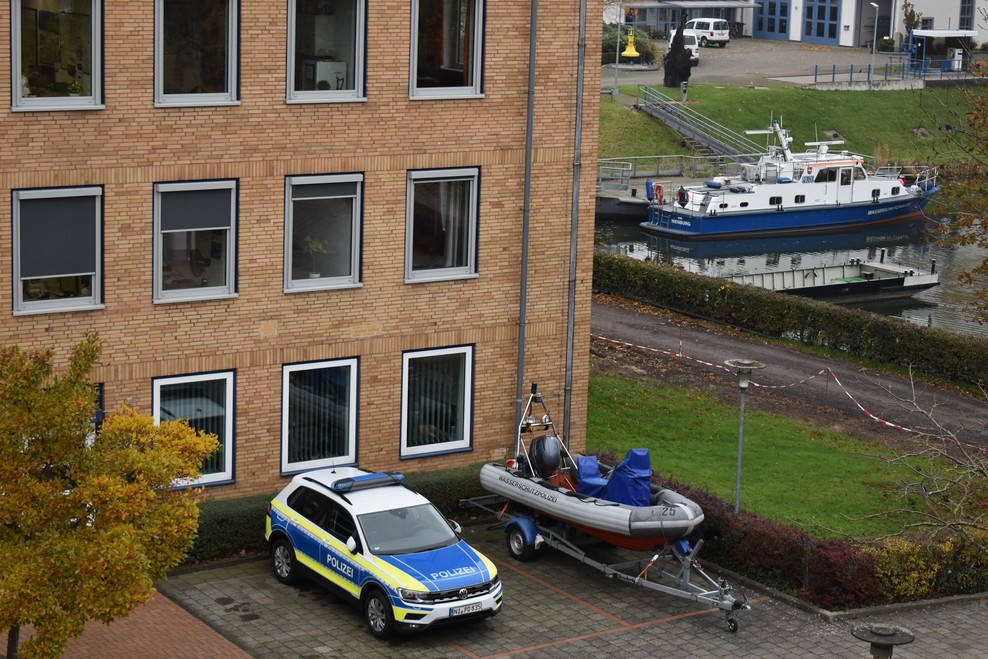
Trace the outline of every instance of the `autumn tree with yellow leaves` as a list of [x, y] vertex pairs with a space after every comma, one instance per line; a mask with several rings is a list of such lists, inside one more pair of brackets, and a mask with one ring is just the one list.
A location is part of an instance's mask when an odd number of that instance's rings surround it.
[[[99, 338], [91, 334], [74, 348], [67, 365], [57, 370], [52, 350], [25, 352], [16, 347], [0, 348], [0, 566], [0, 631], [7, 630], [7, 658], [59, 656], [70, 639], [81, 634], [88, 619], [107, 623], [130, 612], [153, 596], [153, 583], [183, 559], [197, 532], [199, 489], [175, 487], [176, 481], [198, 477], [203, 460], [219, 446], [216, 436], [194, 431], [186, 422], [155, 422], [126, 406], [106, 419], [98, 433], [93, 428], [97, 392], [89, 379], [102, 350]], [[19, 645], [22, 627], [27, 641]]]

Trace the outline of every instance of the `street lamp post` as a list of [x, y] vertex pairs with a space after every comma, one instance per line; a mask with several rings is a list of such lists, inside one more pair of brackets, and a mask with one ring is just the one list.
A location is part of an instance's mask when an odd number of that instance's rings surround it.
[[874, 2], [868, 3], [875, 8], [874, 28], [872, 45], [871, 68], [869, 79], [869, 86], [873, 87], [872, 79], [874, 75], [875, 67], [875, 59], [877, 47], [877, 39], [878, 13], [879, 5]]
[[725, 362], [727, 366], [736, 371], [740, 393], [740, 403], [736, 479], [734, 513], [738, 514], [740, 510], [740, 486], [742, 457], [745, 399], [746, 392], [749, 384], [752, 371], [765, 368], [765, 364], [754, 360], [742, 359], [732, 359]]

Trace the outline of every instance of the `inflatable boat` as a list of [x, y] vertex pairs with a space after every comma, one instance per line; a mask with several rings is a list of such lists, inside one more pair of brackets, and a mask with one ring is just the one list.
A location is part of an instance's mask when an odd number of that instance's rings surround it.
[[[619, 465], [613, 468], [599, 464], [595, 456], [572, 455], [556, 434], [548, 412], [537, 422], [530, 412], [533, 402], [541, 403], [541, 396], [534, 391], [519, 430], [515, 458], [504, 463], [486, 463], [480, 470], [480, 485], [487, 491], [505, 498], [513, 505], [523, 507], [614, 545], [635, 550], [651, 550], [688, 535], [703, 521], [703, 513], [699, 505], [682, 495], [652, 482], [652, 472], [648, 449], [631, 449]], [[522, 433], [535, 429], [546, 430], [526, 444], [521, 438]]]

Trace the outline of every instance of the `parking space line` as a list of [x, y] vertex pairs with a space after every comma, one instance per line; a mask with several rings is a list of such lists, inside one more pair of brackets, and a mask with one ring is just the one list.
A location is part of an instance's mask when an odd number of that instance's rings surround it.
[[561, 595], [574, 602], [592, 610], [626, 628], [634, 627], [633, 624], [598, 607], [589, 602], [570, 593], [544, 580], [534, 576], [518, 567], [511, 564], [496, 562], [499, 570], [503, 568], [507, 568], [520, 575]]

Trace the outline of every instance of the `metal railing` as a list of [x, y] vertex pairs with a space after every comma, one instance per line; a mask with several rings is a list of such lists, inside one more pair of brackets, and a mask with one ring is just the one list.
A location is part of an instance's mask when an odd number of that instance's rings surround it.
[[727, 156], [736, 156], [764, 151], [764, 147], [742, 135], [730, 130], [719, 123], [647, 85], [641, 84], [637, 86], [641, 110], [662, 121], [685, 137], [690, 138], [715, 153]]

